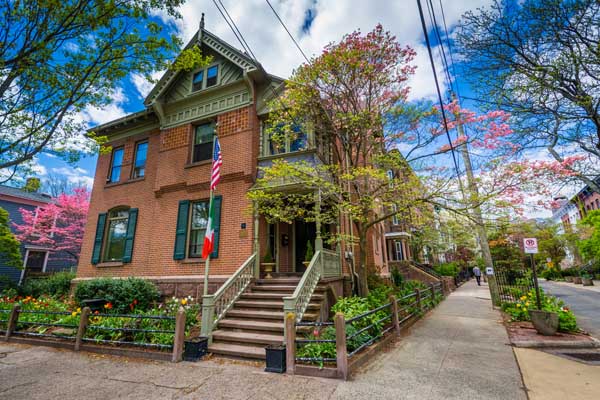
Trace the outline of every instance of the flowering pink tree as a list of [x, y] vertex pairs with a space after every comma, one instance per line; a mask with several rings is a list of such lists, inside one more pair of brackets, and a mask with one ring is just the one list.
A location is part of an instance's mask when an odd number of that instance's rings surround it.
[[84, 188], [76, 188], [73, 194], [62, 194], [55, 198], [52, 203], [33, 211], [20, 208], [23, 224], [13, 224], [16, 231], [16, 236], [21, 242], [49, 248], [56, 252], [63, 252], [69, 255], [69, 258], [78, 262], [89, 205], [89, 192]]

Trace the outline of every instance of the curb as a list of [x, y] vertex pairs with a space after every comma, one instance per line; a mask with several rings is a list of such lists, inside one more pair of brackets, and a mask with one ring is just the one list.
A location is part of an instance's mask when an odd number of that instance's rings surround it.
[[595, 338], [591, 341], [525, 341], [515, 341], [511, 342], [511, 345], [518, 348], [562, 348], [577, 349], [581, 349], [600, 348], [600, 343]]

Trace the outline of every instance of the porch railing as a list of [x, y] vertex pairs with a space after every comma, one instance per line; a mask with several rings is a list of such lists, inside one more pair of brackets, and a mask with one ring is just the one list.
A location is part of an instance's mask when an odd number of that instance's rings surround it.
[[256, 253], [253, 253], [241, 266], [214, 294], [203, 296], [202, 310], [201, 335], [209, 337], [209, 341], [212, 341], [212, 332], [216, 323], [220, 320], [249, 285], [252, 281], [254, 277], [254, 269]]
[[341, 266], [339, 256], [334, 252], [326, 250], [319, 250], [314, 255], [307, 269], [304, 273], [292, 296], [283, 298], [284, 304], [284, 315], [290, 312], [294, 313], [298, 322], [302, 320], [303, 315], [309, 303], [314, 291], [318, 284], [319, 280], [323, 277], [331, 277], [340, 276], [341, 272]]
[[339, 255], [335, 252], [328, 250], [321, 250], [321, 262], [323, 266], [323, 277], [327, 278], [334, 277], [341, 277], [341, 264]]

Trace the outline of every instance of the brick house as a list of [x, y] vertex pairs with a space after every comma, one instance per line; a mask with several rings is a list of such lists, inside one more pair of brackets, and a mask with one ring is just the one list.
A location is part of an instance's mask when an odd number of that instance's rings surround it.
[[[76, 261], [64, 251], [55, 252], [52, 248], [39, 246], [28, 243], [21, 243], [21, 252], [23, 260], [23, 269], [17, 269], [13, 267], [4, 265], [0, 262], [0, 275], [12, 282], [18, 284], [22, 283], [25, 278], [32, 275], [50, 273], [73, 269], [75, 267]], [[20, 189], [3, 185], [0, 185], [0, 207], [6, 210], [9, 216], [10, 228], [14, 233], [14, 227], [11, 223], [20, 224], [24, 223], [22, 217], [20, 210], [24, 209], [29, 211], [33, 211], [46, 206], [53, 200], [50, 196], [42, 193], [25, 191]], [[3, 283], [0, 282], [0, 289]]]
[[[268, 113], [267, 102], [283, 89], [283, 80], [267, 73], [259, 63], [206, 30], [202, 21], [198, 32], [187, 46], [200, 45], [204, 55], [214, 56], [212, 64], [204, 68], [186, 72], [167, 71], [144, 101], [145, 109], [95, 128], [94, 133], [108, 137], [112, 152], [99, 155], [76, 283], [89, 278], [138, 276], [154, 281], [165, 296], [201, 296], [203, 288], [204, 260], [200, 257], [207, 219], [213, 136], [218, 136], [222, 151], [221, 180], [215, 191], [215, 248], [210, 260], [209, 296], [204, 298], [202, 331], [211, 337], [211, 352], [262, 359], [264, 344], [282, 342], [284, 311], [295, 311], [299, 318], [316, 319], [328, 308], [326, 290], [342, 295], [348, 288], [348, 257], [342, 257], [341, 247], [328, 248], [321, 238], [323, 230], [347, 230], [348, 221], [324, 227], [319, 224], [302, 222], [269, 224], [255, 212], [246, 194], [254, 185], [260, 168], [280, 158], [318, 163], [332, 162], [328, 144], [314, 132], [302, 132], [283, 146], [274, 146], [262, 129]], [[385, 229], [381, 223], [369, 240], [369, 262], [386, 268], [388, 250], [384, 238]], [[274, 257], [274, 279], [265, 279], [260, 265], [267, 251]], [[312, 243], [315, 253], [308, 270], [304, 257], [308, 243]]]

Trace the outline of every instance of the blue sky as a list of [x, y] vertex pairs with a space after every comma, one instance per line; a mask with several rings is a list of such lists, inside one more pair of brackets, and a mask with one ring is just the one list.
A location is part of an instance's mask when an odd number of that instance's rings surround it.
[[[381, 0], [366, 2], [358, 1], [310, 0], [276, 1], [272, 3], [305, 52], [310, 55], [318, 53], [329, 42], [339, 40], [343, 34], [359, 28], [365, 33], [379, 23], [396, 35], [400, 43], [412, 45], [417, 51], [417, 72], [410, 83], [412, 99], [436, 99], [435, 89], [415, 1], [399, 1], [393, 2]], [[266, 70], [280, 76], [286, 77], [304, 60], [263, 0], [250, 0], [242, 2], [226, 0], [223, 2]], [[211, 0], [188, 0], [180, 9], [183, 19], [175, 21], [164, 15], [154, 15], [156, 19], [187, 42], [197, 30], [201, 14], [205, 13], [206, 28], [236, 46], [240, 46]], [[143, 98], [153, 86], [142, 77], [131, 75], [113, 94], [113, 103], [102, 109], [85, 109], [80, 116], [92, 127], [143, 109]], [[92, 185], [97, 156], [84, 157], [73, 166], [55, 157], [41, 154], [37, 159], [37, 171], [42, 179], [48, 175], [63, 175], [74, 182], [82, 181]], [[457, 23], [461, 14], [468, 10], [487, 5], [490, 0], [465, 0], [461, 1], [443, 1], [446, 20], [451, 31]], [[436, 64], [441, 78], [442, 69], [439, 52], [435, 51]], [[463, 82], [459, 81], [462, 93], [468, 91]], [[431, 34], [434, 46], [439, 45]]]

